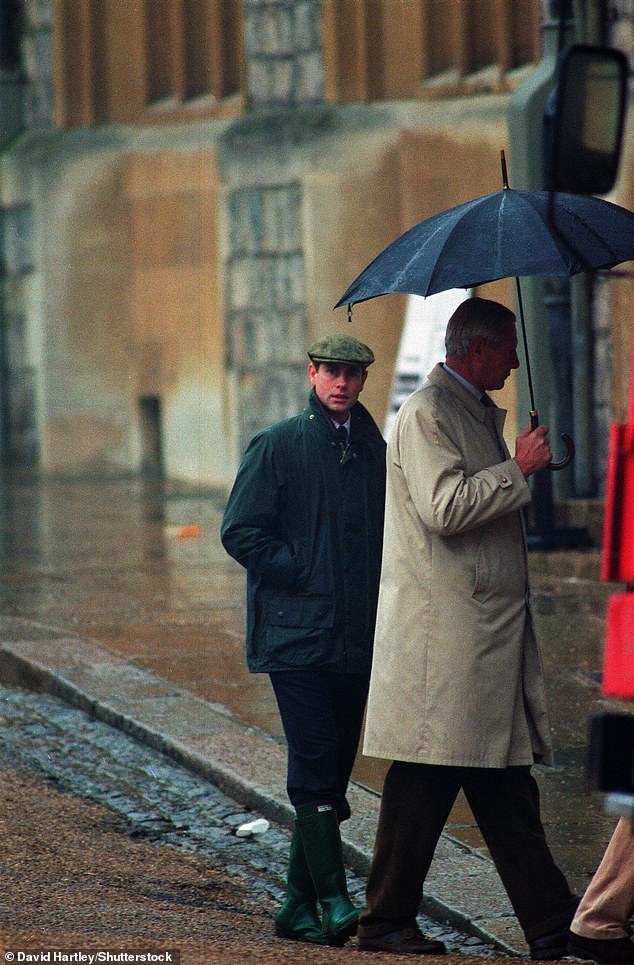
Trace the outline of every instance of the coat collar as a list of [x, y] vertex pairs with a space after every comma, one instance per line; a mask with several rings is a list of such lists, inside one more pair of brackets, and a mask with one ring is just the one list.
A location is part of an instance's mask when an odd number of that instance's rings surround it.
[[[319, 400], [314, 389], [310, 393], [308, 402], [308, 406], [305, 412], [310, 417], [319, 416], [319, 425], [323, 427], [327, 427], [330, 432], [335, 433], [333, 423], [326, 410]], [[351, 422], [351, 430], [359, 418], [363, 407], [358, 401], [352, 408], [350, 412]]]
[[506, 419], [507, 410], [497, 406], [491, 399], [491, 407], [484, 406], [481, 401], [438, 363], [428, 376], [428, 383], [449, 391], [458, 396], [466, 407], [479, 421], [485, 423], [491, 414], [500, 432], [501, 432]]
[[[363, 443], [385, 445], [383, 438], [371, 415], [361, 402], [357, 401], [351, 411], [351, 428], [350, 439], [351, 445], [357, 446]], [[310, 394], [307, 405], [302, 414], [305, 421], [309, 421], [313, 426], [317, 426], [320, 431], [335, 439], [337, 438], [332, 422], [313, 389]]]

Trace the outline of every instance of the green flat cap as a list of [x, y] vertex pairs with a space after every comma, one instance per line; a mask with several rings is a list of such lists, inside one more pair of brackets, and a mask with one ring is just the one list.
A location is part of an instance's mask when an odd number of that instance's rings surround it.
[[369, 347], [353, 337], [339, 333], [333, 333], [315, 341], [308, 349], [307, 354], [313, 362], [337, 362], [366, 367], [375, 362], [375, 355]]

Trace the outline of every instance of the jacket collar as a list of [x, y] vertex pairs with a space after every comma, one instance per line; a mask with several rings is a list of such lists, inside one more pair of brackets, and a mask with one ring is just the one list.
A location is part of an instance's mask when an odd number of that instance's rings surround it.
[[481, 422], [485, 422], [489, 414], [492, 414], [496, 424], [501, 431], [508, 411], [498, 406], [491, 400], [491, 407], [483, 405], [481, 401], [438, 363], [428, 376], [428, 383], [438, 386], [457, 395], [472, 414]]
[[[313, 419], [318, 416], [318, 425], [322, 428], [326, 429], [334, 435], [335, 431], [333, 424], [326, 410], [318, 398], [314, 389], [312, 389], [308, 401], [308, 405], [304, 412], [307, 417]], [[350, 411], [351, 421], [351, 441], [359, 441], [359, 437], [355, 432], [355, 426], [360, 430], [370, 419], [369, 414], [362, 404], [357, 401]]]

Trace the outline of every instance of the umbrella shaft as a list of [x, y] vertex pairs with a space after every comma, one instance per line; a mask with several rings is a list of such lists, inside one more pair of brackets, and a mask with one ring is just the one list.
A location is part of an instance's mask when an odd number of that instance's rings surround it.
[[527, 337], [524, 316], [523, 304], [519, 277], [515, 278], [520, 321], [520, 325], [523, 343], [529, 393], [531, 413], [531, 421], [533, 412], [537, 416], [534, 394]]

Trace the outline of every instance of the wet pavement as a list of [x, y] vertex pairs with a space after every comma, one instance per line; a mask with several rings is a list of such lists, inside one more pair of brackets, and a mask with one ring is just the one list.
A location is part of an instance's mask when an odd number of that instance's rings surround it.
[[[215, 877], [221, 869], [243, 884], [253, 908], [274, 909], [285, 899], [284, 885], [290, 837], [289, 831], [271, 822], [265, 832], [249, 836], [236, 835], [237, 829], [258, 817], [257, 812], [242, 810], [237, 803], [197, 773], [175, 763], [161, 753], [54, 697], [0, 685], [0, 772], [8, 763], [43, 774], [57, 790], [100, 804], [123, 818], [125, 831], [131, 839], [151, 841], [206, 862], [208, 876]], [[423, 916], [420, 923], [428, 935], [443, 941], [450, 954], [492, 958], [497, 955], [494, 946]], [[353, 902], [363, 904], [365, 880], [349, 872], [348, 887]], [[214, 902], [212, 894], [199, 893], [191, 903], [195, 910], [208, 913]], [[53, 900], [48, 903], [48, 920], [53, 925], [65, 917]], [[156, 882], [153, 894], [169, 901], [169, 890], [165, 881]], [[272, 939], [272, 909], [263, 924], [263, 938]], [[205, 961], [220, 961], [218, 945], [209, 945]], [[0, 917], [0, 925], [16, 920], [8, 914]]]
[[[281, 729], [268, 677], [246, 673], [243, 653], [244, 573], [223, 551], [218, 536], [223, 496], [201, 490], [130, 480], [42, 480], [27, 474], [4, 476], [0, 499], [0, 646], [5, 648], [4, 670], [50, 687], [56, 680], [64, 696], [109, 711], [112, 721], [159, 745], [171, 741], [183, 759], [238, 794], [244, 791], [282, 821], [289, 819], [283, 786], [284, 758]], [[603, 811], [601, 796], [583, 786], [587, 720], [599, 708], [619, 706], [601, 697], [600, 687], [605, 605], [615, 588], [598, 583], [599, 552], [579, 553], [531, 554], [536, 622], [544, 653], [557, 758], [555, 770], [537, 769], [547, 832], [554, 852], [575, 890], [582, 890], [602, 854], [615, 820]], [[464, 921], [476, 922], [477, 929], [516, 950], [524, 945], [486, 859], [485, 849], [465, 803], [457, 802], [429, 879], [429, 891], [443, 908], [451, 906]], [[368, 858], [385, 763], [359, 758], [355, 770], [354, 807], [362, 816], [348, 834], [348, 855], [361, 872]]]

